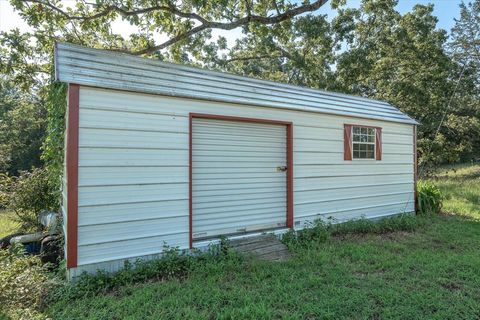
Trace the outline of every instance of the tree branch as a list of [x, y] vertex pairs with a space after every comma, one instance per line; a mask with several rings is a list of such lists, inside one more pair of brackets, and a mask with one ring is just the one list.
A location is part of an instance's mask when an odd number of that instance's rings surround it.
[[229, 59], [223, 60], [219, 60], [223, 63], [228, 63], [236, 61], [246, 61], [255, 60], [270, 59], [274, 59], [286, 57], [283, 55], [275, 55], [267, 54], [265, 55], [252, 56], [240, 57], [234, 57]]
[[150, 54], [163, 49], [202, 31], [209, 29], [231, 30], [239, 27], [246, 26], [252, 23], [267, 25], [277, 24], [307, 12], [312, 12], [317, 10], [329, 0], [318, 0], [308, 4], [304, 4], [281, 13], [277, 10], [277, 14], [269, 17], [251, 14], [249, 11], [246, 16], [229, 22], [211, 21], [193, 12], [184, 12], [180, 10], [172, 4], [168, 5], [161, 5], [130, 10], [114, 5], [107, 6], [101, 11], [92, 15], [82, 16], [71, 15], [47, 0], [25, 0], [25, 2], [34, 3], [47, 7], [71, 21], [79, 21], [82, 23], [107, 16], [109, 14], [115, 12], [124, 17], [127, 17], [159, 11], [167, 12], [179, 17], [198, 21], [200, 24], [187, 31], [181, 33], [158, 45], [135, 51], [121, 50], [117, 51], [126, 52], [136, 55]]

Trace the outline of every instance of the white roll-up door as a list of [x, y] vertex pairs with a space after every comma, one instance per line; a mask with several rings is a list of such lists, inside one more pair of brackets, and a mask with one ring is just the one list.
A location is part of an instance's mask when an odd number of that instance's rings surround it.
[[192, 236], [194, 240], [224, 235], [243, 233], [261, 230], [267, 230], [286, 226], [286, 126], [282, 125], [220, 120], [192, 118]]

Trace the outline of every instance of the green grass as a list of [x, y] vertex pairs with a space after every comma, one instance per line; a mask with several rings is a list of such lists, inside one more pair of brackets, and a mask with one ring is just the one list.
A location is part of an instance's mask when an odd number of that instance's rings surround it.
[[475, 165], [460, 165], [444, 167], [436, 174], [433, 180], [435, 184], [439, 187], [445, 197], [442, 211], [448, 214], [460, 215], [475, 219], [480, 220], [480, 164]]
[[48, 310], [48, 315], [55, 319], [229, 319], [269, 319], [273, 318], [296, 319], [422, 319], [478, 319], [480, 315], [479, 301], [480, 295], [480, 223], [474, 220], [445, 216], [433, 216], [427, 225], [422, 226], [414, 232], [399, 232], [383, 234], [347, 235], [332, 238], [326, 242], [295, 251], [295, 258], [286, 263], [262, 262], [249, 260], [239, 263], [208, 263], [197, 269], [185, 279], [124, 286], [109, 294], [98, 295], [67, 301], [60, 301]]
[[14, 214], [11, 212], [0, 210], [0, 238], [4, 237], [17, 231], [19, 227], [19, 223], [14, 220]]

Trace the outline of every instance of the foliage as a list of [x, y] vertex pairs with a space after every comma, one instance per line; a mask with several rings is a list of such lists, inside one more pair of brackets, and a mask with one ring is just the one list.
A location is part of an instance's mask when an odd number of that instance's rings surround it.
[[60, 300], [45, 312], [53, 319], [281, 319], [469, 319], [476, 319], [479, 315], [477, 298], [480, 294], [480, 278], [478, 274], [480, 237], [478, 222], [455, 217], [431, 216], [425, 226], [412, 233], [402, 232], [333, 238], [329, 241], [312, 246], [297, 249], [292, 259], [286, 262], [269, 262], [246, 259], [242, 261], [229, 260], [200, 264], [187, 278], [122, 286], [110, 293], [82, 297], [72, 300]]
[[[61, 198], [60, 194], [61, 190], [61, 181], [63, 172], [64, 154], [65, 121], [67, 92], [67, 85], [59, 82], [53, 82], [48, 86], [47, 109], [47, 129], [46, 136], [44, 140], [42, 148], [43, 150], [42, 159], [45, 163], [48, 177], [48, 187], [52, 194], [57, 200], [59, 202]], [[56, 206], [60, 206], [58, 202]]]
[[417, 185], [418, 208], [418, 212], [425, 215], [430, 214], [436, 214], [440, 213], [442, 206], [443, 196], [439, 189], [436, 185], [429, 181], [420, 181]]
[[300, 231], [295, 231], [292, 229], [285, 234], [282, 239], [283, 242], [290, 247], [299, 246], [304, 246], [309, 245], [313, 243], [322, 243], [326, 241], [330, 238], [331, 234], [330, 229], [330, 225], [319, 219], [310, 225], [307, 225], [306, 228]]
[[38, 311], [42, 304], [42, 297], [48, 289], [49, 283], [49, 278], [47, 272], [41, 264], [38, 257], [26, 255], [18, 248], [13, 248], [12, 251], [6, 250], [0, 250], [0, 301], [3, 301], [0, 305], [0, 312], [14, 319], [43, 319], [47, 318]]
[[[103, 0], [92, 3], [77, 1], [74, 5], [66, 7], [59, 1], [15, 0], [10, 2], [24, 14], [29, 24], [42, 31], [48, 33], [59, 31], [69, 36], [75, 41], [83, 44], [95, 39], [107, 46], [136, 54], [161, 54], [161, 50], [167, 48], [170, 59], [179, 60], [188, 59], [185, 52], [189, 52], [193, 55], [198, 54], [204, 43], [208, 43], [212, 36], [210, 30], [230, 30], [241, 27], [246, 30], [265, 25], [274, 25], [289, 21], [294, 17], [304, 13], [316, 11], [328, 1], [318, 0], [311, 3], [300, 3], [292, 1], [281, 1], [275, 2], [264, 0], [249, 2], [221, 1], [161, 1], [143, 0], [121, 1], [115, 2]], [[110, 25], [118, 19], [123, 19], [138, 31], [128, 39], [124, 39], [122, 35], [114, 33]], [[159, 43], [155, 35], [163, 35], [168, 39]]]
[[7, 189], [7, 192], [2, 191], [2, 196], [6, 198], [6, 208], [15, 213], [21, 224], [21, 228], [26, 231], [37, 229], [41, 227], [38, 220], [38, 215], [44, 210], [56, 211], [58, 207], [57, 199], [54, 192], [49, 188], [48, 175], [45, 169], [34, 169], [31, 171], [22, 171], [18, 177], [9, 178], [7, 185], [2, 187], [3, 190]]
[[0, 172], [15, 175], [21, 171], [30, 169], [41, 165], [40, 154], [40, 147], [43, 141], [46, 124], [46, 113], [41, 103], [35, 101], [29, 96], [18, 91], [11, 82], [0, 80]]
[[314, 246], [318, 243], [324, 243], [333, 236], [337, 236], [351, 234], [381, 234], [402, 231], [411, 232], [415, 230], [420, 226], [424, 225], [425, 221], [420, 218], [410, 214], [402, 214], [396, 216], [384, 218], [377, 221], [363, 218], [334, 224], [325, 222], [321, 220], [316, 220], [313, 225], [299, 231], [295, 231], [291, 230], [284, 235], [283, 242], [292, 248], [299, 247]]

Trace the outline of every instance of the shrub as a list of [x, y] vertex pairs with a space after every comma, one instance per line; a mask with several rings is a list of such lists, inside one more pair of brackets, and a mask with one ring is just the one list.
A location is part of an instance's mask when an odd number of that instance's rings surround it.
[[427, 181], [420, 181], [417, 186], [418, 208], [418, 212], [421, 214], [435, 214], [440, 213], [441, 207], [442, 209], [443, 196], [439, 188], [431, 182]]
[[25, 319], [39, 319], [43, 318], [39, 311], [42, 304], [42, 299], [48, 289], [53, 283], [49, 279], [48, 273], [41, 263], [38, 257], [28, 255], [24, 255], [20, 247], [14, 247], [10, 250], [0, 250], [0, 301], [3, 301], [0, 305], [1, 314], [2, 313], [10, 318]]
[[3, 179], [2, 192], [2, 198], [5, 203], [7, 209], [13, 211], [16, 215], [21, 224], [21, 228], [27, 231], [38, 229], [41, 227], [38, 221], [38, 216], [41, 211], [46, 210], [57, 210], [57, 200], [55, 195], [51, 190], [46, 169], [35, 168], [30, 171], [22, 171], [19, 177], [10, 177]]
[[14, 178], [7, 173], [0, 173], [0, 209], [4, 209], [8, 206], [10, 191], [14, 181]]

